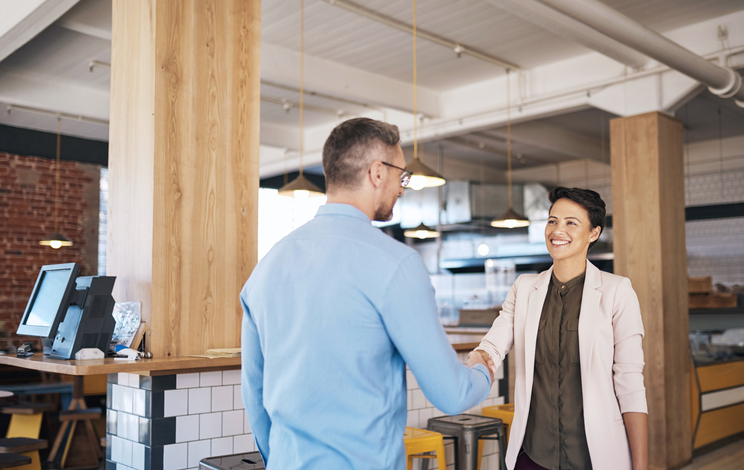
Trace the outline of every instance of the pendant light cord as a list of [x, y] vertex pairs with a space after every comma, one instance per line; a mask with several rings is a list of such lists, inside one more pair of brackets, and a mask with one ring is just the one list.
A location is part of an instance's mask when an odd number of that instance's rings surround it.
[[413, 0], [413, 20], [412, 24], [413, 28], [412, 30], [413, 34], [413, 103], [414, 125], [413, 131], [414, 143], [414, 159], [418, 159], [417, 144], [417, 127], [418, 122], [417, 109], [417, 53], [416, 40], [417, 36], [416, 15], [416, 0]]
[[59, 194], [60, 161], [61, 147], [61, 118], [58, 117], [57, 135], [56, 156], [55, 186], [55, 206], [54, 219], [55, 227], [54, 234], [58, 233], [58, 216]]
[[506, 97], [507, 105], [506, 109], [507, 115], [507, 165], [508, 201], [508, 207], [512, 209], [512, 157], [511, 134], [510, 104], [510, 85], [509, 68], [506, 71]]
[[301, 0], [301, 27], [300, 50], [301, 54], [300, 59], [300, 105], [299, 109], [300, 121], [299, 151], [300, 157], [300, 166], [299, 173], [301, 177], [303, 174], [304, 134], [303, 118], [304, 116], [304, 0]]

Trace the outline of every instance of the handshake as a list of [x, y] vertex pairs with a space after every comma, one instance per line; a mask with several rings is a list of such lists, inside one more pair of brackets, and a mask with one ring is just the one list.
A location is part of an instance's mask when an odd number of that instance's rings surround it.
[[477, 364], [482, 364], [486, 366], [489, 371], [492, 385], [494, 381], [494, 375], [496, 371], [496, 367], [494, 362], [488, 353], [482, 350], [474, 350], [469, 353], [468, 358], [468, 367], [472, 367]]

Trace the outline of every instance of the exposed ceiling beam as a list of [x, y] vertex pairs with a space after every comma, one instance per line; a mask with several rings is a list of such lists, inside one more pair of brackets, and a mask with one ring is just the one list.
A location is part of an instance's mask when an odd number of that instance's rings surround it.
[[[400, 81], [317, 57], [305, 54], [304, 63], [304, 87], [309, 90], [345, 99], [366, 103], [372, 106], [383, 107], [412, 114], [413, 102], [413, 84]], [[290, 86], [295, 86], [299, 84], [300, 53], [295, 51], [268, 43], [261, 43], [261, 76], [264, 81]], [[440, 114], [439, 93], [418, 85], [418, 113], [436, 119]]]
[[[464, 54], [506, 69], [519, 70], [519, 66], [468, 46], [419, 28], [417, 28], [417, 37], [421, 38], [445, 47], [451, 50], [458, 55]], [[324, 0], [325, 2], [338, 7], [381, 23], [412, 35], [413, 25], [409, 24], [367, 8], [361, 6], [348, 0]]]
[[2, 13], [0, 17], [0, 62], [25, 44], [59, 18], [80, 0], [37, 0], [9, 1], [2, 1]]
[[56, 24], [66, 29], [101, 39], [109, 40], [110, 41], [112, 37], [111, 29], [112, 13], [112, 4], [111, 0], [104, 1], [96, 0], [82, 0], [76, 8], [73, 8], [63, 16], [59, 20]]
[[[549, 123], [537, 121], [518, 124], [512, 126], [511, 137], [513, 141], [525, 144], [573, 158], [587, 159], [599, 161], [603, 161], [603, 148], [601, 140]], [[476, 135], [486, 138], [490, 136], [496, 136], [500, 138], [506, 138], [506, 130], [503, 128], [476, 133]]]

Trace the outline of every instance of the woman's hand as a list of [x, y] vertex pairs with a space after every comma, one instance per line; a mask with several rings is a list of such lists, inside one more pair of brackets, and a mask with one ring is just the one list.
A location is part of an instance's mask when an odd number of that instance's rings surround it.
[[635, 470], [648, 470], [648, 435], [647, 414], [638, 412], [627, 412], [622, 415], [628, 437], [631, 452], [632, 462], [632, 468]]

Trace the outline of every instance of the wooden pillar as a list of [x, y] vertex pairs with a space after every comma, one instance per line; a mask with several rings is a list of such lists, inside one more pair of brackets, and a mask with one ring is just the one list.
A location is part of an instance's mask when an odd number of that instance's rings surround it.
[[259, 138], [260, 40], [260, 0], [113, 0], [109, 183], [108, 274], [117, 276], [114, 298], [118, 301], [142, 301], [143, 318], [151, 329], [150, 348], [156, 357], [201, 354], [206, 348], [239, 347], [241, 315], [238, 293], [255, 264], [257, 255], [257, 209]]
[[611, 120], [611, 143], [614, 269], [617, 274], [629, 277], [639, 298], [646, 335], [643, 343], [646, 363], [644, 373], [649, 411], [649, 468], [663, 469], [678, 467], [691, 460], [689, 341], [689, 329], [687, 287], [687, 266], [685, 236], [683, 149], [682, 122], [661, 113], [653, 112], [635, 116]]

